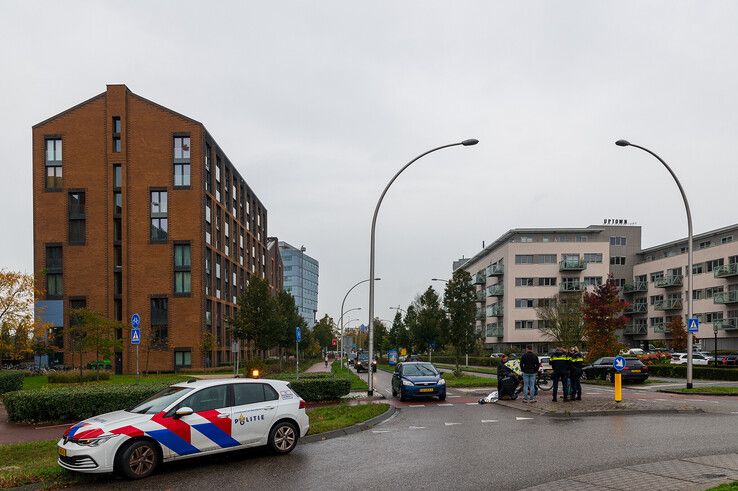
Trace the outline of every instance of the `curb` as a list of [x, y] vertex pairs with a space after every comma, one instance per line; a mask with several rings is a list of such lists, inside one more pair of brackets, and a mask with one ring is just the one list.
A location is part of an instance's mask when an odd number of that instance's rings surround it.
[[686, 393], [673, 390], [665, 389], [658, 389], [657, 392], [673, 394], [682, 395], [694, 395], [707, 396], [730, 397], [738, 397], [738, 393], [734, 394], [722, 393], [695, 392]]
[[396, 414], [399, 410], [394, 406], [390, 405], [387, 411], [380, 415], [360, 423], [348, 427], [313, 435], [306, 436], [301, 439], [302, 443], [313, 443], [340, 437], [358, 433], [369, 429], [385, 421]]

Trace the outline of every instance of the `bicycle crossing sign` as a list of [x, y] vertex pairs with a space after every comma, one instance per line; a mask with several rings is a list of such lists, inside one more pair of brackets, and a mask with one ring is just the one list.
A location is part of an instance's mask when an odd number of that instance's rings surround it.
[[688, 319], [688, 332], [691, 333], [697, 333], [699, 330], [699, 318], [695, 317], [693, 317]]

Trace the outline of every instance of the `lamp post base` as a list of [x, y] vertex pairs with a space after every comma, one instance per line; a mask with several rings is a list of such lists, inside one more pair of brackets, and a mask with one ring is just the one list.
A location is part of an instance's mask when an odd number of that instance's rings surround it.
[[371, 389], [367, 391], [368, 396], [371, 397], [373, 396], [373, 392], [375, 392]]
[[692, 389], [693, 388], [693, 384], [692, 382], [688, 382], [686, 385], [687, 390], [688, 389]]

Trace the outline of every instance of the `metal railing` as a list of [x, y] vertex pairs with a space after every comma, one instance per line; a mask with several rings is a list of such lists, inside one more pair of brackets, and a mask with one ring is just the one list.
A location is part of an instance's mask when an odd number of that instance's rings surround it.
[[487, 296], [502, 296], [504, 293], [504, 289], [503, 285], [499, 284], [495, 284], [488, 287], [487, 286], [486, 293], [487, 291]]
[[654, 333], [666, 334], [670, 334], [671, 332], [670, 330], [666, 328], [666, 324], [664, 323], [660, 323], [658, 324], [654, 324], [653, 327]]
[[485, 272], [477, 272], [473, 278], [474, 285], [475, 284], [482, 284], [482, 285], [486, 283], [486, 277], [484, 273]]
[[626, 314], [641, 314], [647, 312], [647, 303], [632, 303], [626, 307], [623, 311]]
[[716, 304], [727, 304], [738, 303], [738, 290], [734, 290], [730, 291], [718, 292], [713, 294], [713, 302]]
[[648, 291], [648, 285], [647, 281], [635, 281], [631, 283], [626, 283], [623, 288], [623, 292], [627, 294], [630, 293], [640, 292], [644, 292]]
[[499, 317], [503, 316], [504, 309], [502, 305], [498, 304], [492, 304], [494, 305], [487, 306], [486, 311], [488, 317]]
[[499, 338], [503, 337], [503, 326], [495, 325], [489, 325], [486, 327], [486, 331], [485, 333], [486, 337], [495, 337]]
[[669, 275], [663, 277], [659, 279], [654, 282], [655, 287], [660, 288], [665, 288], [678, 287], [682, 286], [683, 282], [683, 275]]
[[576, 259], [572, 258], [567, 258], [559, 262], [559, 267], [560, 271], [581, 271], [587, 268], [587, 264], [584, 260], [580, 258]]
[[734, 276], [738, 276], [738, 263], [731, 263], [731, 264], [720, 266], [714, 269], [714, 278], [724, 278]]
[[654, 310], [682, 310], [682, 298], [672, 298], [668, 299], [660, 300], [654, 303]]
[[648, 333], [648, 329], [647, 325], [643, 324], [638, 324], [633, 323], [626, 325], [624, 331], [624, 335], [645, 335]]
[[560, 283], [559, 290], [562, 293], [571, 293], [580, 292], [585, 290], [587, 286], [584, 282], [577, 281], [575, 282], [564, 282]]
[[725, 330], [738, 329], [738, 318], [734, 317], [730, 318], [716, 319], [712, 321], [713, 327], [718, 330]]
[[495, 276], [500, 276], [504, 274], [504, 265], [502, 264], [491, 264], [493, 265], [489, 265], [486, 269], [486, 275], [490, 277]]

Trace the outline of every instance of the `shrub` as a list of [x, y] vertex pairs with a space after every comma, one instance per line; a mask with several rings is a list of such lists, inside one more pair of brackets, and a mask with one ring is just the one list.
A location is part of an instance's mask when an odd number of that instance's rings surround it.
[[[693, 377], [696, 379], [706, 379], [721, 380], [738, 381], [738, 369], [709, 367], [703, 366], [693, 366]], [[649, 365], [649, 373], [651, 376], [658, 377], [686, 378], [686, 365]]]
[[303, 378], [302, 375], [300, 380], [291, 381], [290, 386], [294, 392], [306, 401], [336, 400], [346, 395], [350, 392], [351, 384], [350, 380], [345, 379], [317, 377]]
[[65, 422], [82, 420], [96, 415], [131, 407], [166, 387], [169, 383], [152, 383], [139, 385], [120, 385], [104, 384], [85, 386], [59, 387], [39, 390], [24, 390], [9, 392], [3, 395], [3, 399], [10, 421], [17, 422]]
[[81, 376], [80, 375], [79, 371], [53, 372], [49, 373], [48, 378], [48, 383], [53, 384], [60, 384], [79, 383], [95, 381], [109, 380], [111, 376], [110, 372], [90, 370], [83, 370]]
[[20, 390], [23, 386], [24, 374], [22, 371], [16, 370], [4, 370], [0, 372], [0, 394], [12, 391]]
[[263, 361], [257, 358], [252, 358], [246, 362], [244, 369], [245, 369], [245, 376], [251, 378], [253, 370], [259, 370], [259, 376], [264, 376], [267, 372], [267, 364]]

